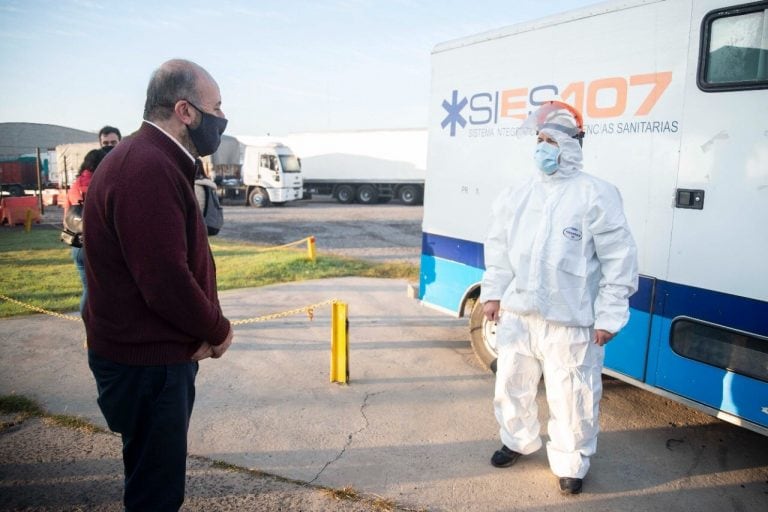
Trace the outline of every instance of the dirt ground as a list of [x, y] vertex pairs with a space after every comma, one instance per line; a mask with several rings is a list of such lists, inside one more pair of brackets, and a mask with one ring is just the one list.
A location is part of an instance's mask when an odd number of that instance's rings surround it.
[[[113, 434], [60, 426], [45, 418], [20, 419], [16, 416], [0, 416], [0, 510], [64, 512], [77, 511], [122, 512], [122, 476], [121, 443], [119, 437]], [[186, 500], [182, 510], [192, 512], [257, 511], [319, 511], [365, 512], [391, 510], [406, 510], [373, 496], [339, 500], [333, 492], [305, 484], [236, 468], [201, 457], [192, 456], [188, 459]]]

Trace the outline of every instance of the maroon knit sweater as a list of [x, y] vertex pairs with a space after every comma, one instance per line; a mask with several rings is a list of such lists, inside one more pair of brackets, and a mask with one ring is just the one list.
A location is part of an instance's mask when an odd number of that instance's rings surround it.
[[101, 357], [123, 364], [140, 365], [172, 364], [187, 361], [204, 340], [216, 346], [224, 341], [229, 329], [229, 321], [223, 316], [217, 296], [215, 266], [208, 244], [207, 233], [193, 190], [195, 169], [192, 160], [175, 142], [152, 125], [144, 123], [140, 129], [117, 145], [101, 163], [90, 184], [84, 214], [84, 230], [88, 295], [83, 317], [86, 329], [88, 347]]

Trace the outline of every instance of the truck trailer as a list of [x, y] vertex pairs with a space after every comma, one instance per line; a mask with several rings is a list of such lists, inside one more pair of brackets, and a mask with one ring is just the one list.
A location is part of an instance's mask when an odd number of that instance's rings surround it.
[[495, 325], [485, 321], [478, 299], [484, 266], [484, 240], [489, 225], [491, 204], [502, 189], [522, 182], [537, 172], [533, 163], [536, 135], [526, 135], [519, 128], [529, 113], [548, 101], [563, 101], [581, 112], [585, 122], [584, 171], [615, 184], [623, 197], [625, 213], [639, 250], [640, 287], [630, 299], [630, 322], [606, 347], [604, 373], [764, 434], [768, 433], [768, 273], [765, 254], [768, 249], [768, 68], [768, 1], [738, 3], [731, 0], [617, 0], [437, 45], [433, 50], [428, 154], [419, 296], [422, 303], [456, 316], [470, 315], [468, 336], [478, 357], [488, 365], [496, 358]]
[[27, 155], [16, 157], [9, 157], [0, 159], [0, 190], [4, 195], [17, 196], [24, 196], [27, 190], [36, 190], [41, 186], [46, 187], [48, 181], [47, 176], [48, 172], [46, 167], [47, 161], [40, 161], [40, 175], [38, 178], [38, 160], [36, 156], [32, 155]]
[[344, 204], [354, 203], [373, 204], [396, 199], [407, 205], [417, 205], [422, 203], [426, 163], [427, 133], [426, 129], [400, 129], [396, 130], [370, 130], [300, 133], [288, 135], [280, 138], [293, 149], [301, 161], [305, 198], [314, 195], [329, 195]]

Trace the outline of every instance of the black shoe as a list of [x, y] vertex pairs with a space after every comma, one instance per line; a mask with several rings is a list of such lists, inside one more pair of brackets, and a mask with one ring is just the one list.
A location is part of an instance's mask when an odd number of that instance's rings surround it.
[[564, 477], [559, 479], [559, 486], [561, 494], [568, 495], [573, 495], [580, 494], [582, 490], [582, 484], [583, 480], [580, 478], [576, 478]]
[[504, 445], [500, 449], [495, 452], [491, 458], [491, 463], [494, 467], [503, 468], [508, 467], [513, 465], [521, 455], [520, 453], [511, 450]]

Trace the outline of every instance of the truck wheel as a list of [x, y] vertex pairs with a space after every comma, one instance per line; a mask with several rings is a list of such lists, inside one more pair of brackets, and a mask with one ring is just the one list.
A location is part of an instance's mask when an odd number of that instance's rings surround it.
[[483, 307], [479, 300], [475, 300], [470, 317], [470, 335], [471, 343], [474, 353], [483, 365], [490, 368], [492, 362], [497, 359], [496, 338], [496, 322], [488, 322], [483, 313]]
[[19, 185], [12, 185], [8, 187], [8, 192], [10, 196], [17, 197], [21, 197], [25, 195], [25, 191], [23, 187]]
[[358, 202], [362, 204], [372, 204], [377, 202], [379, 194], [377, 189], [371, 185], [363, 185], [358, 188], [356, 195]]
[[355, 197], [355, 190], [352, 186], [348, 185], [340, 185], [336, 190], [336, 197], [338, 201], [343, 204], [347, 204], [352, 203]]
[[420, 192], [418, 187], [413, 185], [403, 185], [398, 191], [398, 197], [400, 201], [407, 205], [415, 205], [419, 203], [420, 199]]
[[260, 187], [256, 187], [251, 190], [248, 197], [248, 204], [253, 207], [259, 208], [268, 206], [270, 203], [269, 197], [267, 193], [264, 189]]

